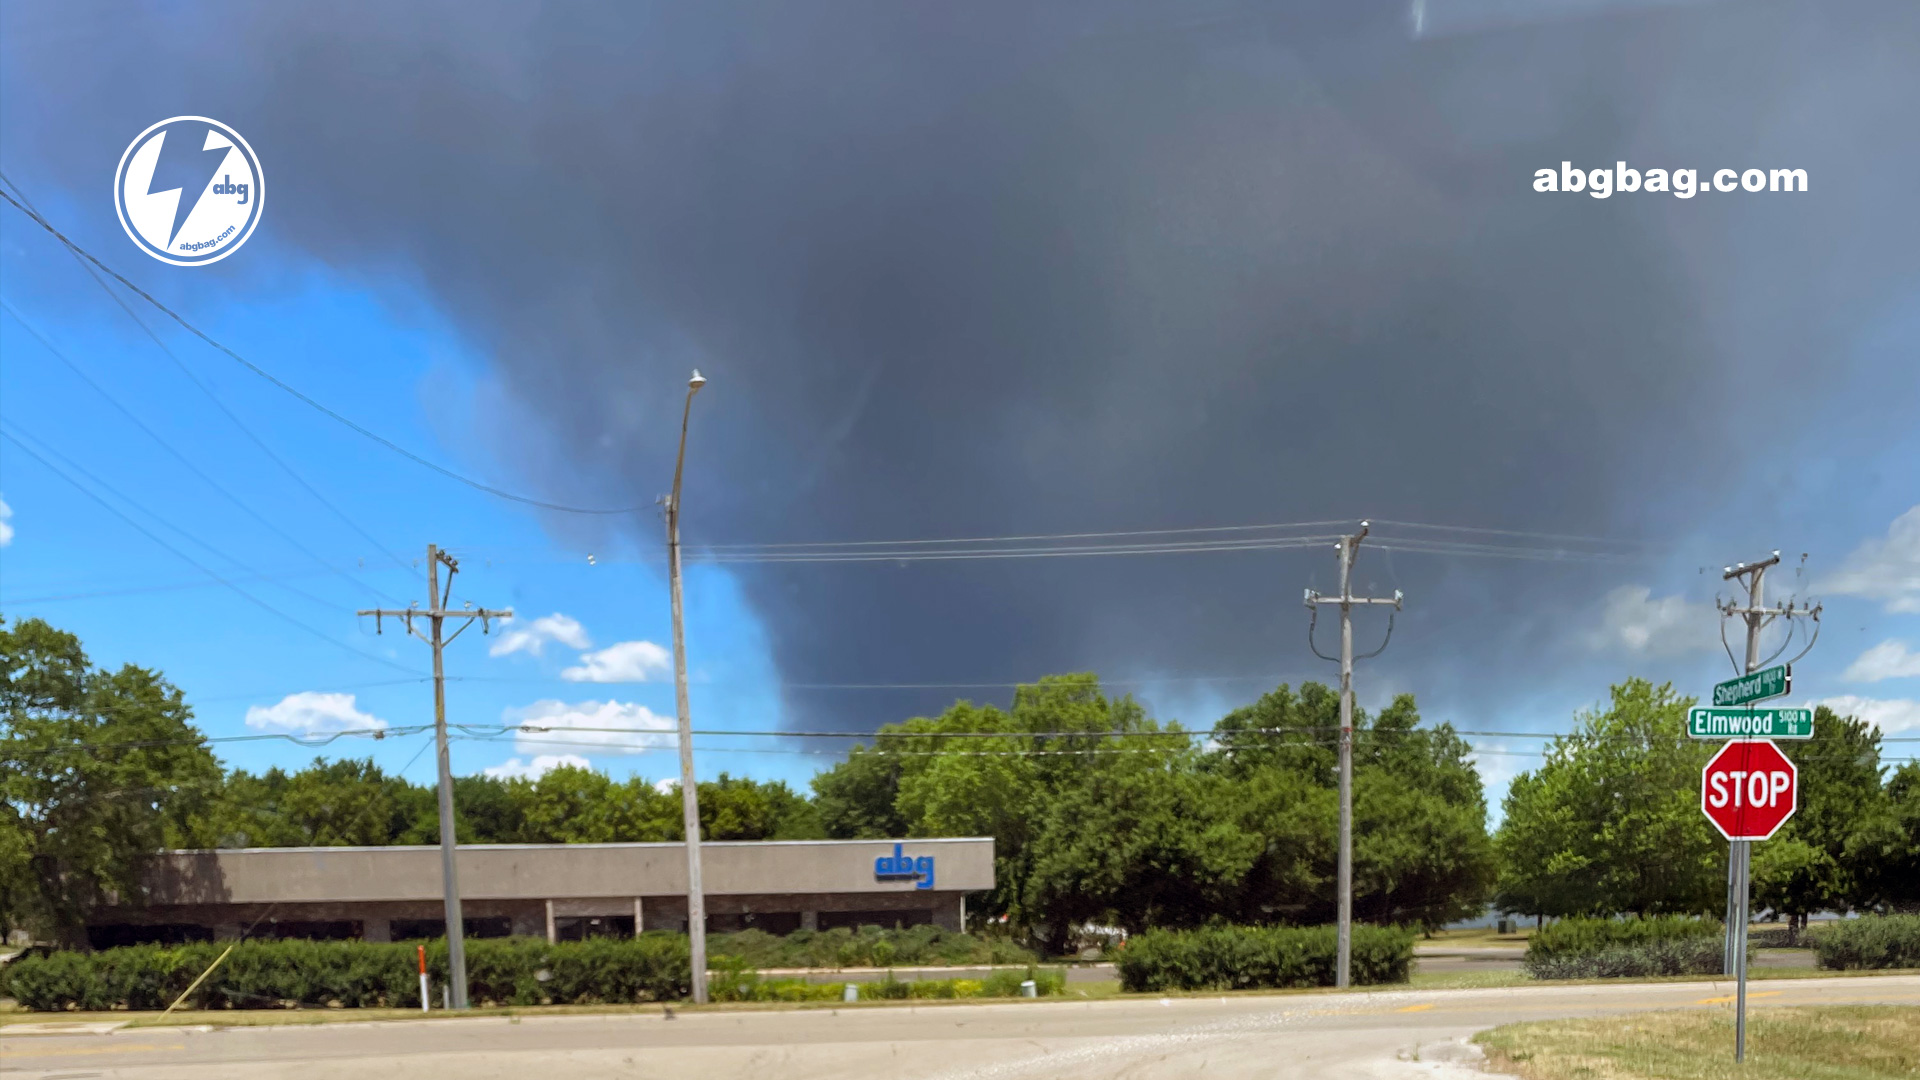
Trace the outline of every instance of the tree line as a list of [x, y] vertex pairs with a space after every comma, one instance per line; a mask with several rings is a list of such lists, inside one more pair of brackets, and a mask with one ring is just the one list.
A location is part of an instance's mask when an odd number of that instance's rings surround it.
[[[1685, 738], [1686, 713], [1695, 701], [1642, 679], [1612, 687], [1609, 705], [1578, 716], [1576, 732], [1551, 740], [1542, 767], [1519, 775], [1509, 789], [1495, 845], [1501, 870], [1494, 901], [1504, 910], [1550, 916], [1611, 914], [1720, 913], [1726, 893], [1727, 844], [1699, 812], [1701, 770], [1720, 743]], [[1772, 839], [1753, 846], [1754, 907], [1803, 923], [1813, 911], [1920, 910], [1920, 765], [1909, 761], [1890, 771], [1881, 761], [1881, 732], [1870, 723], [1817, 707], [1813, 739], [1777, 743], [1798, 768], [1800, 799], [1794, 815]]]
[[[1334, 918], [1338, 694], [1316, 683], [1279, 687], [1200, 732], [1153, 720], [1133, 698], [1106, 694], [1095, 675], [1076, 673], [1018, 688], [1008, 708], [959, 701], [939, 715], [890, 724], [812, 780], [811, 791], [731, 776], [700, 784], [702, 835], [715, 840], [993, 836], [997, 887], [969, 905], [1045, 946], [1064, 946], [1074, 926], [1091, 920], [1137, 930], [1213, 923], [1318, 924]], [[158, 672], [129, 665], [112, 672], [92, 666], [75, 636], [30, 618], [0, 631], [0, 932], [23, 927], [44, 938], [78, 940], [88, 910], [115, 897], [138, 897], [141, 860], [163, 848], [428, 844], [438, 841], [435, 792], [352, 757], [257, 773], [223, 767], [195, 725], [185, 697]], [[1437, 926], [1487, 909], [1546, 915], [1717, 911], [1724, 895], [1725, 848], [1698, 812], [1698, 775], [1711, 746], [1680, 735], [1689, 698], [1630, 679], [1513, 783], [1494, 833], [1469, 744], [1448, 724], [1423, 724], [1413, 696], [1404, 694], [1376, 714], [1355, 710], [1355, 916], [1363, 921]], [[1756, 904], [1782, 912], [1920, 906], [1920, 768], [1883, 769], [1876, 729], [1821, 709], [1813, 741], [1788, 745], [1801, 767], [1805, 804], [1780, 836], [1755, 850]], [[468, 844], [678, 841], [682, 837], [679, 793], [581, 768], [557, 768], [537, 778], [457, 777], [455, 833]]]

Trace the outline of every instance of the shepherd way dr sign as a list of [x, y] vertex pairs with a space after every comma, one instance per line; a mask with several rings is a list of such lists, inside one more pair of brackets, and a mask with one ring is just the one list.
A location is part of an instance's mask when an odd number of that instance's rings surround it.
[[1781, 665], [1760, 670], [1717, 684], [1713, 691], [1713, 705], [1718, 706], [1734, 706], [1787, 695], [1791, 692], [1792, 682], [1791, 665]]

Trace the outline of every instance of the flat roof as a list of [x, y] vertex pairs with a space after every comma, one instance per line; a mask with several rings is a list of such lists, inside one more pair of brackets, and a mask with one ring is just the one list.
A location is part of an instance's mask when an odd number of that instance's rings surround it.
[[[441, 851], [437, 844], [369, 847], [257, 848], [171, 851], [154, 858], [147, 876], [149, 902], [156, 905], [434, 900], [442, 896]], [[716, 895], [770, 895], [982, 891], [995, 887], [994, 841], [989, 836], [852, 840], [738, 841], [701, 844], [703, 891]], [[454, 851], [461, 895], [478, 899], [544, 899], [638, 897], [684, 894], [687, 888], [686, 844], [675, 842], [517, 845], [459, 845]], [[932, 866], [913, 871], [875, 865], [897, 849], [909, 860], [930, 859]]]
[[[993, 843], [993, 837], [893, 838], [853, 839], [736, 841], [700, 841], [701, 848], [744, 848], [790, 846], [892, 845], [963, 844]], [[165, 853], [172, 855], [222, 854], [273, 852], [343, 853], [347, 852], [440, 851], [441, 844], [424, 845], [330, 845], [291, 847], [195, 848], [167, 849]], [[619, 842], [528, 844], [480, 844], [460, 843], [455, 846], [460, 851], [542, 851], [560, 849], [682, 849], [685, 841], [663, 841], [659, 842]]]

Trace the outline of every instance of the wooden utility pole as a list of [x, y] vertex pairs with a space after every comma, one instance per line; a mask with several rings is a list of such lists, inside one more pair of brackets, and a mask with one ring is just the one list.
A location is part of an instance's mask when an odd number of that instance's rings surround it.
[[[1746, 1006], [1746, 962], [1751, 884], [1751, 840], [1729, 841], [1728, 893], [1723, 972], [1736, 976], [1736, 1063], [1744, 1061]], [[1743, 579], [1749, 593], [1745, 607], [1732, 600], [1717, 605], [1723, 616], [1738, 616], [1746, 626], [1745, 667], [1735, 666], [1742, 674], [1751, 674], [1761, 668], [1760, 643], [1761, 630], [1778, 618], [1791, 619], [1811, 616], [1817, 624], [1821, 610], [1817, 607], [1796, 608], [1791, 601], [1769, 609], [1764, 606], [1764, 577], [1767, 569], [1780, 563], [1780, 551], [1774, 551], [1768, 559], [1726, 567], [1722, 576], [1725, 581]]]
[[[1357, 549], [1369, 531], [1369, 522], [1362, 521], [1358, 532], [1337, 542], [1340, 577], [1340, 595], [1326, 598], [1310, 589], [1305, 592], [1305, 605], [1316, 612], [1319, 606], [1331, 604], [1340, 608], [1341, 628], [1339, 723], [1339, 811], [1336, 988], [1344, 989], [1350, 986], [1352, 907], [1352, 772], [1353, 714], [1352, 671], [1353, 661], [1351, 610], [1354, 605], [1390, 605], [1397, 613], [1404, 597], [1397, 589], [1392, 598], [1354, 597], [1351, 588], [1351, 570]], [[1313, 644], [1311, 624], [1308, 640], [1316, 655], [1321, 655]], [[1363, 658], [1379, 655], [1379, 649]]]
[[[468, 985], [464, 948], [464, 929], [455, 858], [456, 838], [445, 699], [443, 649], [477, 619], [487, 634], [491, 619], [511, 619], [512, 609], [448, 609], [446, 605], [458, 567], [455, 558], [429, 543], [427, 551], [430, 608], [423, 611], [414, 606], [402, 610], [386, 609], [361, 610], [357, 614], [376, 616], [377, 633], [383, 618], [403, 619], [408, 632], [428, 643], [432, 647], [440, 829], [445, 921], [449, 952], [451, 1006], [459, 1010], [469, 1006]], [[443, 635], [443, 626], [448, 619], [464, 620], [449, 638]], [[424, 636], [412, 625], [415, 618], [428, 620], [430, 632]], [[443, 562], [448, 570], [445, 589], [440, 588], [438, 570]]]

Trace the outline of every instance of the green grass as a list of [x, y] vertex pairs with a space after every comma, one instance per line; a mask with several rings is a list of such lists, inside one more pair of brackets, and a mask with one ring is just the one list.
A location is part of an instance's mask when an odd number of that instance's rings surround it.
[[1615, 1017], [1524, 1023], [1498, 1028], [1475, 1037], [1488, 1053], [1490, 1067], [1531, 1080], [1853, 1080], [1920, 1076], [1920, 1009], [1893, 1006], [1760, 1009], [1749, 1015], [1747, 1061], [1739, 1067], [1733, 1061], [1733, 1019], [1727, 1011], [1664, 1012]]

